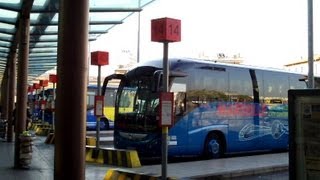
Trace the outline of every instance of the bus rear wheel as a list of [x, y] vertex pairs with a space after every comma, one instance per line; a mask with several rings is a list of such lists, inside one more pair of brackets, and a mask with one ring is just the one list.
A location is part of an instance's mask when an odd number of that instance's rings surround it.
[[222, 138], [216, 133], [210, 133], [207, 137], [205, 143], [204, 154], [204, 158], [206, 159], [210, 159], [219, 158], [223, 156], [224, 152], [223, 153], [224, 147], [223, 148]]

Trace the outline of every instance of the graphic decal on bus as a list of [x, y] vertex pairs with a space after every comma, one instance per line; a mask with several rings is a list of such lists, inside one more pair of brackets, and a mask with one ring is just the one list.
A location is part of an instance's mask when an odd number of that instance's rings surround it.
[[239, 140], [242, 141], [247, 141], [255, 139], [263, 136], [272, 135], [273, 138], [275, 139], [279, 139], [282, 135], [287, 134], [288, 136], [289, 130], [288, 132], [288, 127], [284, 127], [286, 126], [278, 120], [276, 120], [269, 126], [261, 126], [252, 124], [248, 124], [246, 125], [240, 130], [239, 135]]

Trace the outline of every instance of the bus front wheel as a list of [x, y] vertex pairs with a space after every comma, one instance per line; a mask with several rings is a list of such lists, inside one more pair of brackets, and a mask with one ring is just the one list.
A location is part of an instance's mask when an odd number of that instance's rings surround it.
[[222, 138], [216, 133], [210, 133], [207, 137], [206, 139], [204, 153], [204, 157], [207, 159], [219, 158], [222, 157], [223, 153], [223, 149], [224, 149], [222, 141]]
[[107, 118], [102, 118], [101, 121], [103, 121], [105, 125], [104, 128], [105, 130], [109, 130], [109, 122]]

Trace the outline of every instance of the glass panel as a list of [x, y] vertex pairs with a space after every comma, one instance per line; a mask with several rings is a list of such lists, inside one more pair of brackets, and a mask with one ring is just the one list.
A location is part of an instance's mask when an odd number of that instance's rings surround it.
[[13, 6], [16, 5], [14, 6], [19, 5], [21, 6], [20, 0], [0, 0], [1, 3], [5, 3], [11, 6], [11, 5]]
[[54, 26], [53, 25], [49, 26], [46, 28], [45, 33], [59, 32], [58, 31], [58, 26]]
[[57, 65], [55, 64], [57, 63], [50, 63], [52, 64], [46, 63], [44, 63], [40, 65], [38, 64], [29, 64], [29, 67], [40, 67], [47, 68], [51, 68]]
[[4, 29], [15, 29], [15, 26], [10, 24], [2, 23], [0, 21], [0, 27]]
[[154, 1], [155, 0], [140, 0], [140, 7], [142, 7]]
[[58, 40], [58, 35], [43, 35], [40, 37], [40, 41], [43, 40]]
[[7, 57], [9, 55], [6, 53], [1, 53], [0, 51], [0, 56], [3, 57]]
[[8, 48], [0, 47], [0, 51], [5, 52], [9, 52], [9, 49]]
[[18, 15], [18, 13], [14, 11], [7, 10], [3, 9], [0, 9], [0, 13], [2, 18], [16, 18]]
[[3, 46], [8, 47], [12, 46], [11, 45], [11, 43], [10, 42], [6, 42], [0, 41], [0, 44], [3, 48]]
[[48, 0], [34, 0], [33, 6], [44, 6], [47, 1]]
[[30, 51], [30, 53], [36, 53], [51, 52], [57, 52], [57, 48], [32, 48]]
[[12, 41], [12, 38], [8, 38], [0, 37], [0, 41]]
[[34, 43], [30, 43], [30, 45], [35, 45], [35, 47], [48, 47], [57, 46], [58, 43], [56, 42], [39, 42], [35, 44]]
[[115, 25], [90, 25], [89, 27], [89, 31], [92, 30], [105, 30], [106, 31], [114, 26]]
[[6, 28], [2, 28], [4, 27], [2, 26], [1, 25], [5, 25], [2, 23], [0, 23], [0, 29], [1, 32], [12, 34], [15, 34], [16, 30], [15, 28], [10, 29]]
[[13, 36], [8, 34], [0, 33], [0, 37], [7, 38], [11, 39]]
[[117, 8], [121, 7], [124, 8], [137, 8], [138, 6], [139, 0], [120, 0], [122, 1], [116, 0], [110, 0], [106, 1], [89, 1], [89, 4], [90, 8], [99, 7]]
[[46, 63], [50, 63], [54, 64], [52, 63], [57, 63], [57, 59], [56, 56], [50, 56], [48, 57], [38, 57], [30, 58], [29, 60], [30, 64], [34, 64], [38, 63], [39, 64]]
[[39, 19], [37, 18], [41, 15], [38, 13], [31, 13], [30, 15], [30, 19], [31, 21], [35, 21]]
[[29, 55], [32, 57], [36, 57], [49, 56], [55, 56], [58, 54], [56, 53], [34, 53]]
[[52, 19], [53, 22], [58, 22], [59, 16], [59, 14], [57, 12]]
[[90, 34], [89, 37], [89, 39], [96, 39], [102, 34]]
[[89, 20], [92, 21], [116, 21], [121, 20], [127, 17], [130, 13], [126, 12], [98, 12], [94, 13], [90, 13], [89, 16]]
[[47, 58], [39, 57], [32, 57], [28, 59], [30, 60], [28, 61], [43, 61], [44, 62], [49, 61], [53, 61], [57, 59], [57, 57], [45, 57]]
[[[36, 42], [39, 41], [57, 41], [58, 37], [58, 27], [57, 23], [59, 18], [57, 11], [58, 7], [57, 8], [58, 0], [34, 0], [32, 10], [35, 12], [41, 12], [38, 10], [49, 10], [44, 13], [31, 13], [30, 16], [32, 26], [30, 26], [30, 34], [43, 34], [40, 36], [30, 36], [30, 60], [38, 60], [39, 65], [43, 65], [43, 63], [52, 61], [56, 64], [57, 48], [57, 42]], [[95, 0], [93, 1], [89, 1], [90, 8], [100, 10], [101, 12], [93, 12], [89, 14], [89, 20], [91, 21], [104, 23], [110, 21], [121, 21], [133, 13], [130, 12], [102, 12], [104, 10], [112, 9], [110, 10], [123, 9], [136, 9], [147, 5], [154, 0], [113, 0], [103, 1]], [[0, 39], [3, 39], [0, 42], [1, 47], [0, 50], [1, 54], [0, 59], [0, 63], [7, 61], [7, 54], [11, 47], [12, 43], [6, 41], [11, 41], [16, 31], [15, 25], [17, 20], [18, 14], [21, 10], [22, 2], [21, 0], [0, 0], [1, 3], [6, 7], [13, 9], [15, 11], [7, 10], [7, 8], [0, 9], [0, 18], [5, 21], [0, 22]], [[93, 25], [89, 26], [89, 40], [94, 40], [106, 32], [117, 24], [102, 24], [100, 25]], [[33, 71], [34, 66], [33, 65], [29, 71], [36, 75], [43, 73], [48, 69], [38, 71], [40, 70]], [[54, 64], [46, 64], [50, 70]], [[11, 24], [2, 23], [7, 21]], [[3, 72], [0, 68], [0, 73], [4, 73]], [[42, 56], [50, 56], [45, 58]], [[51, 10], [54, 12], [47, 12]], [[33, 49], [35, 48], [42, 48], [40, 49]]]

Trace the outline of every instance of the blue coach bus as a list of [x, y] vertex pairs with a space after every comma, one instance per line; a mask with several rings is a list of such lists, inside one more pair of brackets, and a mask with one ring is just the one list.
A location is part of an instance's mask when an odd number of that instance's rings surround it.
[[[170, 59], [169, 90], [174, 93], [174, 124], [169, 128], [168, 141], [168, 156], [203, 156], [207, 158], [218, 158], [227, 153], [234, 153], [265, 150], [288, 149], [288, 103], [287, 93], [288, 89], [303, 89], [307, 88], [305, 75], [276, 70], [240, 65], [217, 63], [210, 61], [191, 59]], [[159, 95], [162, 90], [162, 60], [145, 62], [123, 75], [112, 75], [105, 80], [102, 92], [104, 93], [106, 84], [112, 79], [122, 79], [118, 89], [115, 105], [114, 146], [121, 149], [136, 149], [141, 157], [161, 157], [161, 127], [159, 127]]]
[[[52, 112], [51, 105], [53, 101], [53, 88], [49, 88], [44, 91], [45, 92], [41, 91], [37, 94], [29, 94], [28, 96], [29, 102], [33, 102], [33, 115], [34, 119], [39, 120], [37, 119], [42, 119], [42, 112], [44, 112], [44, 122], [49, 122], [47, 123], [52, 124]], [[101, 130], [108, 130], [113, 129], [114, 123], [114, 102], [116, 94], [116, 90], [117, 90], [115, 86], [111, 87], [108, 87], [106, 92], [104, 96], [105, 96], [104, 101], [104, 116], [100, 120], [100, 126]], [[96, 94], [97, 90], [97, 85], [87, 85], [87, 103], [86, 126], [86, 130], [96, 130], [96, 118], [94, 114], [94, 98]], [[35, 104], [39, 104], [39, 100], [46, 100], [46, 105], [44, 111], [40, 109], [40, 106]], [[44, 98], [43, 96], [44, 93]]]
[[[117, 88], [115, 86], [113, 87], [107, 87], [107, 89], [105, 93], [104, 94], [104, 115], [100, 120], [100, 129], [103, 130], [108, 130], [113, 129], [114, 125], [114, 105]], [[94, 114], [94, 98], [97, 92], [97, 86], [95, 85], [88, 85], [87, 94], [87, 108], [86, 125], [86, 129], [89, 130], [96, 130], [96, 124], [97, 120], [95, 115]]]

